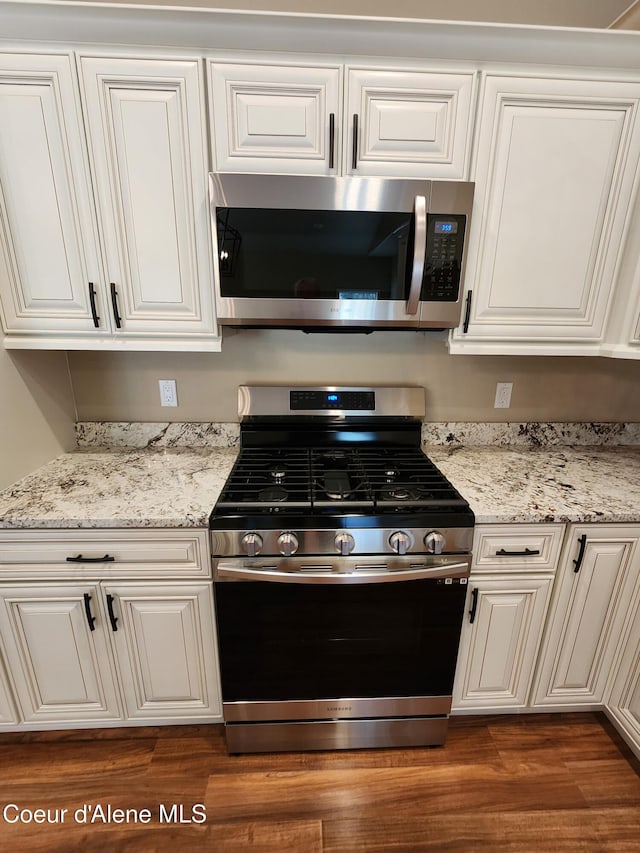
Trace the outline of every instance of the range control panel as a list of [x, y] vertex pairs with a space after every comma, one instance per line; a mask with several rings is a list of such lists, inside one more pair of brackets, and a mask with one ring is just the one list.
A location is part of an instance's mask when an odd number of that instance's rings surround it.
[[295, 411], [336, 410], [350, 410], [371, 411], [375, 410], [375, 391], [349, 391], [318, 389], [306, 389], [304, 390], [291, 390], [290, 395], [290, 410]]
[[450, 214], [446, 215], [429, 214], [427, 225], [427, 243], [424, 275], [421, 296], [422, 301], [457, 301], [459, 295], [466, 216]]

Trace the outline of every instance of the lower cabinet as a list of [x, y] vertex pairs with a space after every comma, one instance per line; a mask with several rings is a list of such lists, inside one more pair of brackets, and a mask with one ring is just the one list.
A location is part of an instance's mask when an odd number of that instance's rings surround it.
[[177, 584], [166, 582], [156, 584], [80, 585], [70, 584], [4, 587], [0, 610], [0, 627], [24, 722], [76, 724], [123, 719], [152, 721], [220, 716], [221, 704], [218, 690], [212, 591], [210, 583]]
[[[208, 579], [142, 580], [154, 570], [143, 563], [136, 567], [130, 560], [122, 562], [122, 572], [139, 573], [141, 580], [98, 580], [100, 571], [118, 574], [118, 561], [108, 554], [103, 569], [99, 557], [91, 557], [92, 535], [77, 534], [71, 547], [72, 560], [86, 559], [86, 566], [63, 568], [81, 579], [52, 582], [3, 582], [0, 586], [0, 728], [46, 729], [116, 724], [211, 722], [220, 720], [222, 713], [217, 660], [212, 582]], [[7, 564], [28, 572], [30, 566], [15, 561], [22, 541], [17, 536], [15, 542], [3, 541], [0, 556]], [[191, 573], [204, 574], [207, 564], [205, 533], [200, 543], [202, 554], [191, 566]], [[193, 533], [174, 532], [174, 539], [189, 543], [195, 538]], [[149, 548], [160, 546], [149, 531]], [[43, 535], [42, 548], [47, 553], [47, 538]], [[57, 542], [54, 536], [49, 543], [54, 550]], [[136, 534], [142, 541], [144, 530]]]
[[636, 593], [640, 575], [640, 525], [612, 525], [573, 525], [569, 528], [559, 571], [533, 697], [533, 707], [552, 707], [563, 709], [602, 707], [613, 664], [630, 619], [630, 605]]
[[530, 690], [542, 636], [564, 529], [562, 524], [544, 525], [479, 525], [475, 531], [467, 610], [463, 624], [452, 704], [454, 713], [504, 711], [524, 709], [528, 706]]
[[545, 614], [551, 591], [552, 577], [515, 577], [497, 579], [482, 577], [472, 579], [470, 585], [470, 609], [466, 624], [463, 628], [453, 700], [453, 708], [458, 711], [468, 709], [489, 711], [526, 708], [537, 653], [542, 635]]
[[605, 706], [608, 715], [618, 730], [638, 757], [640, 758], [640, 599], [635, 609], [635, 617], [630, 621], [631, 629], [618, 662], [609, 694], [606, 699]]
[[221, 703], [217, 680], [212, 677], [217, 671], [212, 584], [164, 584], [159, 585], [147, 584], [105, 585], [104, 589], [127, 719], [148, 719], [163, 717], [201, 717], [221, 714]]

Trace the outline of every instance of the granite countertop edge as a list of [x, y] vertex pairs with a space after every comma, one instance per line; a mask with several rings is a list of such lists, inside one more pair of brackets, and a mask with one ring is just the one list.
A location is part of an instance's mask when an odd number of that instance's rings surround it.
[[[237, 457], [238, 446], [199, 448], [81, 448], [59, 456], [0, 493], [0, 530], [44, 530], [208, 528], [208, 518]], [[478, 524], [557, 523], [640, 523], [640, 446], [573, 446], [529, 447], [424, 445], [425, 452], [469, 502]]]

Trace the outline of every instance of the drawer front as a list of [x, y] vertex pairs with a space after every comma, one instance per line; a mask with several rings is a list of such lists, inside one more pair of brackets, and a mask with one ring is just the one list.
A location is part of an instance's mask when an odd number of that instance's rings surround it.
[[564, 534], [564, 524], [528, 525], [480, 525], [476, 527], [474, 537], [472, 572], [493, 573], [502, 573], [510, 571], [554, 571], [557, 565]]
[[74, 579], [97, 578], [194, 578], [211, 577], [207, 530], [153, 530], [22, 531], [0, 531], [0, 579], [40, 580], [57, 578]]

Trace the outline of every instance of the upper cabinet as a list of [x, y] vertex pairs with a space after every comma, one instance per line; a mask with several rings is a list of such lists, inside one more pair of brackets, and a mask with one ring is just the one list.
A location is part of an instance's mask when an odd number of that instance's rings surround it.
[[523, 76], [487, 75], [483, 81], [473, 175], [476, 187], [467, 272], [468, 311], [465, 324], [451, 336], [451, 352], [546, 354], [600, 354], [629, 219], [640, 151], [639, 82]]
[[475, 90], [475, 71], [389, 69], [334, 65], [312, 66], [301, 64], [235, 64], [212, 60], [207, 64], [210, 83], [210, 109], [216, 168], [220, 171], [466, 179], [470, 155], [471, 121]]
[[206, 192], [207, 156], [203, 83], [199, 60], [161, 60], [84, 56], [79, 59], [81, 91], [89, 146], [87, 158], [75, 73], [69, 56], [0, 56], [0, 186], [2, 193], [2, 254], [0, 282], [7, 347], [219, 350], [213, 309], [212, 268]]
[[102, 285], [100, 254], [84, 143], [80, 105], [70, 57], [64, 55], [0, 54], [0, 294], [3, 324], [8, 336], [35, 332], [65, 335], [89, 334], [103, 339], [111, 328], [104, 301], [100, 301], [99, 313], [105, 317], [95, 322]]

